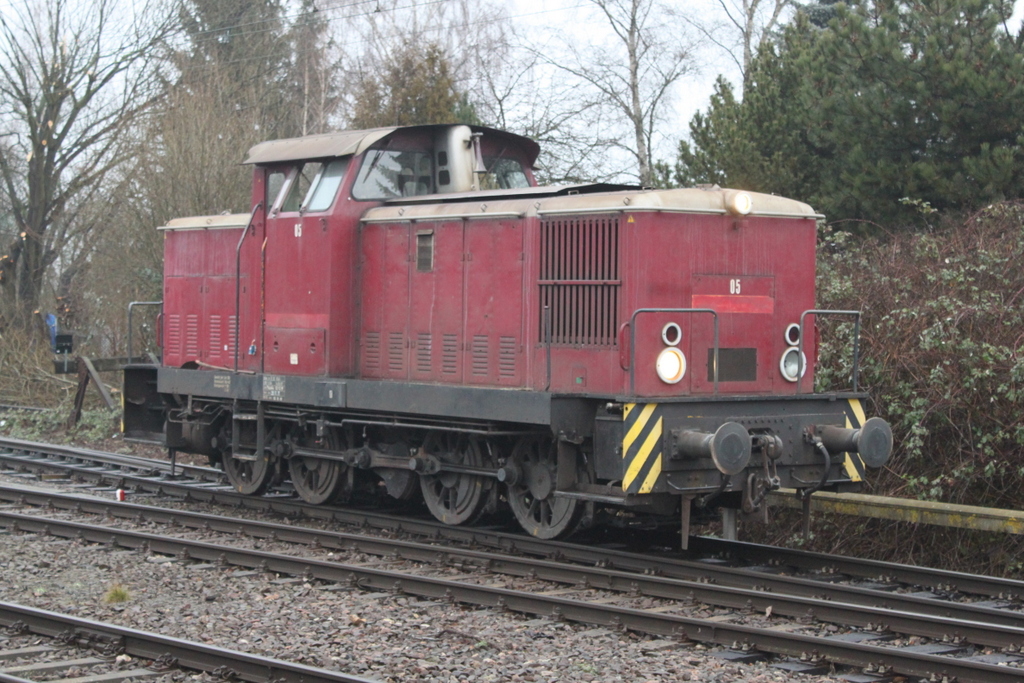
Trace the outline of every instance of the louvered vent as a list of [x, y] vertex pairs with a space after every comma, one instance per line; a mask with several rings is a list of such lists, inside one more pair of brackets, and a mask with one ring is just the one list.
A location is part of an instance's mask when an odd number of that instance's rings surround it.
[[372, 375], [379, 372], [381, 365], [381, 334], [378, 332], [367, 332], [365, 336], [365, 346], [364, 350], [365, 360], [365, 366], [368, 373]]
[[219, 356], [224, 352], [222, 349], [222, 324], [222, 316], [218, 315], [211, 315], [209, 318], [209, 354], [212, 356]]
[[502, 336], [499, 341], [499, 376], [504, 377], [514, 377], [516, 368], [516, 348], [517, 346], [515, 337]]
[[199, 358], [199, 315], [187, 315], [185, 329], [185, 356], [191, 358]]
[[171, 314], [167, 316], [166, 339], [166, 354], [173, 356], [178, 356], [181, 352], [181, 320], [179, 314]]
[[417, 334], [416, 351], [416, 372], [423, 374], [429, 374], [432, 370], [432, 339], [430, 333], [421, 332]]
[[400, 332], [390, 332], [388, 340], [388, 368], [391, 373], [402, 373], [404, 370], [404, 359], [405, 353], [404, 334]]
[[540, 285], [541, 300], [539, 333], [541, 342], [545, 342], [548, 328], [552, 344], [599, 346], [615, 345], [617, 335], [620, 282], [619, 275], [619, 217], [548, 219], [541, 224]]
[[488, 372], [489, 340], [487, 335], [474, 335], [471, 348], [472, 366], [472, 376], [487, 376]]
[[442, 341], [442, 374], [457, 374], [458, 370], [458, 336], [455, 334], [444, 334]]
[[226, 332], [226, 343], [228, 348], [227, 353], [233, 356], [235, 352], [235, 344], [238, 331], [236, 327], [237, 321], [237, 317], [233, 315], [228, 317], [228, 329]]

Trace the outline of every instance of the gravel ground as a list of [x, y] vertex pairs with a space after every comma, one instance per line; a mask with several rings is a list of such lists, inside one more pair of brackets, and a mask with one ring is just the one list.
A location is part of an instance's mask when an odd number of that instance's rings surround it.
[[[289, 578], [178, 562], [165, 558], [60, 539], [0, 532], [0, 599], [350, 673], [381, 681], [700, 681], [761, 683], [814, 680], [757, 663], [738, 665], [713, 657], [703, 646], [656, 639], [645, 636], [503, 612], [387, 594], [344, 589], [329, 584], [307, 583]], [[117, 584], [127, 589], [127, 601], [108, 604], [103, 597]]]

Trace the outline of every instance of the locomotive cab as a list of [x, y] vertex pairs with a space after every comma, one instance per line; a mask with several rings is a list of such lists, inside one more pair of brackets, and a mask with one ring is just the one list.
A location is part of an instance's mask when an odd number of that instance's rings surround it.
[[525, 530], [540, 537], [560, 537], [593, 520], [600, 506], [613, 506], [630, 514], [688, 514], [693, 500], [756, 509], [772, 487], [855, 489], [869, 466], [884, 464], [892, 446], [888, 424], [864, 414], [854, 372], [851, 392], [815, 394], [816, 318], [853, 312], [816, 311], [814, 300], [816, 214], [806, 203], [714, 187], [656, 190], [602, 184], [538, 187], [532, 172], [537, 143], [508, 133], [474, 126], [440, 125], [354, 131], [263, 143], [251, 149], [246, 162], [254, 166], [250, 214], [170, 220], [166, 226], [162, 366], [126, 370], [125, 434], [155, 438], [169, 447], [205, 453], [222, 466], [237, 490], [255, 494], [288, 481], [301, 498], [317, 504], [372, 491], [397, 499], [419, 498], [444, 523], [464, 524], [507, 505]]

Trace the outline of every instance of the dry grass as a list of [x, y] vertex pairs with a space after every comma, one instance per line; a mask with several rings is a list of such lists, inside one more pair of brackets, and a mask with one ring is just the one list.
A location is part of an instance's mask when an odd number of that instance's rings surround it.
[[106, 592], [103, 597], [103, 602], [110, 604], [122, 603], [128, 601], [130, 597], [130, 594], [127, 588], [123, 585], [119, 583], [114, 583]]
[[8, 329], [0, 333], [0, 403], [32, 406], [55, 407], [72, 399], [76, 388], [75, 375], [59, 376], [53, 374], [53, 355], [48, 341], [39, 334], [33, 334], [18, 330]]

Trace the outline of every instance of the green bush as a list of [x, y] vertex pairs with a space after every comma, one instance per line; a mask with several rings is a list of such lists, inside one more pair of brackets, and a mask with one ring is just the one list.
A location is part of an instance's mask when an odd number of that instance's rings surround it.
[[[824, 308], [850, 308], [863, 310], [861, 385], [873, 395], [875, 411], [893, 424], [896, 449], [877, 487], [888, 494], [957, 503], [1020, 509], [1024, 487], [1024, 421], [1020, 420], [1024, 373], [1024, 203], [1000, 203], [959, 221], [948, 217], [929, 232], [859, 239], [823, 227], [819, 246], [818, 305]], [[818, 389], [840, 389], [849, 385], [849, 337], [834, 323], [823, 321]]]

